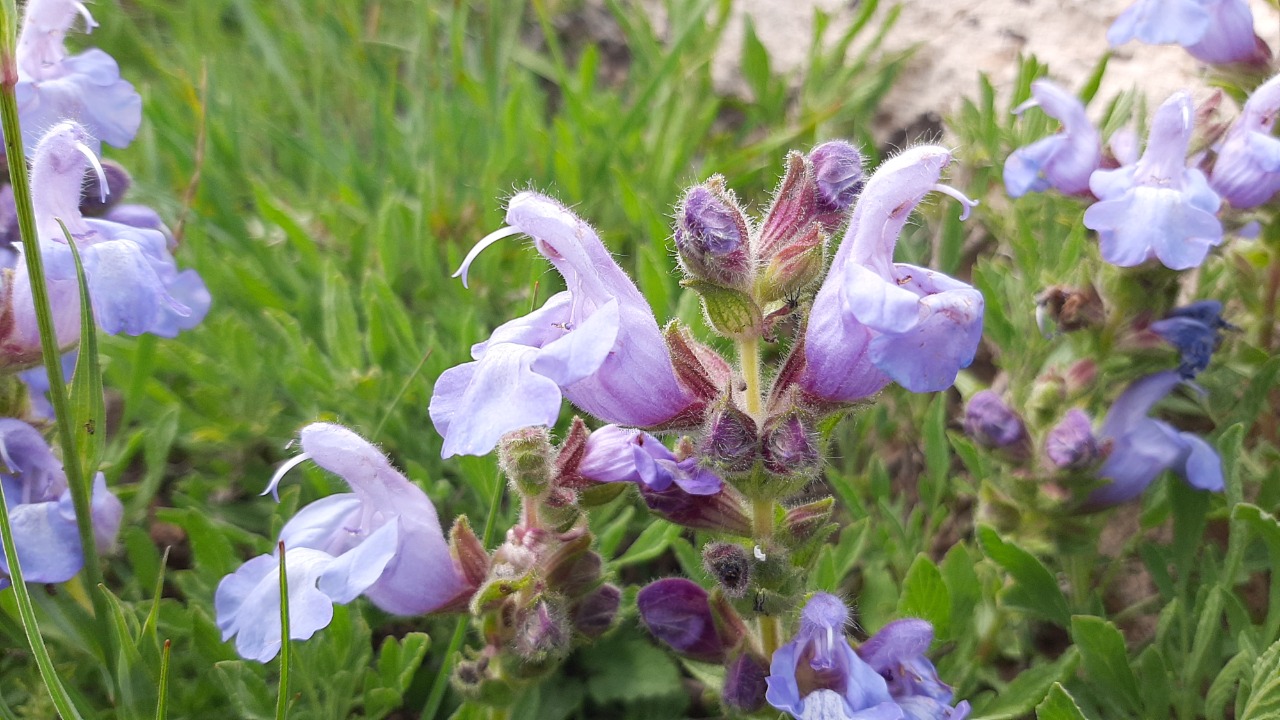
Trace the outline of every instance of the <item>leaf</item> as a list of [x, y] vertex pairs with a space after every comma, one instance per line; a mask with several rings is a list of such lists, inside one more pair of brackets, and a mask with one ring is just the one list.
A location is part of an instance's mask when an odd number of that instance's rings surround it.
[[1071, 621], [1068, 603], [1055, 578], [1039, 559], [1012, 543], [1002, 541], [993, 528], [981, 524], [977, 531], [978, 540], [987, 556], [1007, 571], [1015, 583], [1004, 592], [1004, 600], [1007, 605], [1055, 622], [1065, 628], [1069, 626]]
[[951, 598], [940, 571], [925, 554], [917, 554], [904, 579], [898, 607], [898, 615], [905, 617], [917, 617], [928, 621], [933, 625], [937, 641], [945, 641], [951, 639]]
[[1081, 711], [1074, 699], [1060, 683], [1055, 682], [1044, 700], [1036, 708], [1036, 714], [1037, 720], [1087, 720], [1087, 716]]
[[[84, 476], [83, 483], [91, 490], [94, 475], [100, 465], [105, 446], [105, 407], [102, 378], [97, 345], [96, 328], [87, 281], [78, 249], [65, 225], [59, 221], [76, 266], [80, 303], [80, 344], [69, 397], [72, 423], [76, 441], [76, 450], [81, 460], [80, 467]], [[50, 384], [64, 381], [60, 378], [49, 378]]]
[[1255, 667], [1252, 682], [1252, 689], [1238, 720], [1273, 720], [1280, 715], [1280, 641], [1276, 641], [1265, 651]]
[[982, 596], [982, 587], [974, 568], [974, 563], [967, 544], [957, 544], [951, 548], [943, 559], [940, 569], [951, 600], [951, 617], [962, 621], [970, 616]]
[[935, 508], [943, 496], [948, 483], [951, 460], [950, 445], [946, 432], [948, 415], [946, 397], [940, 394], [931, 403], [923, 428], [927, 483], [920, 488], [924, 507], [930, 509]]
[[1024, 717], [1044, 698], [1053, 685], [1074, 675], [1080, 658], [1078, 651], [1070, 647], [1058, 660], [1052, 663], [1035, 666], [1023, 671], [998, 694], [975, 706], [974, 720], [1011, 720]]
[[1080, 652], [1085, 671], [1092, 683], [1099, 691], [1100, 697], [1121, 704], [1130, 711], [1135, 713], [1141, 710], [1141, 700], [1137, 679], [1131, 666], [1123, 637], [1113, 624], [1096, 616], [1077, 615], [1071, 618], [1071, 635]]
[[598, 703], [631, 702], [644, 698], [667, 696], [683, 693], [679, 671], [670, 656], [643, 640], [631, 639], [598, 644], [584, 651], [584, 666], [593, 670], [587, 682], [588, 692], [592, 699]]
[[1222, 720], [1225, 716], [1226, 705], [1234, 699], [1236, 687], [1241, 680], [1250, 675], [1250, 671], [1257, 659], [1256, 652], [1251, 647], [1245, 647], [1228, 661], [1213, 681], [1206, 694], [1205, 707], [1205, 716], [1210, 720]]
[[655, 519], [648, 525], [622, 555], [613, 561], [614, 567], [622, 567], [647, 561], [655, 558], [664, 553], [671, 541], [680, 536], [683, 529], [679, 526], [662, 520]]

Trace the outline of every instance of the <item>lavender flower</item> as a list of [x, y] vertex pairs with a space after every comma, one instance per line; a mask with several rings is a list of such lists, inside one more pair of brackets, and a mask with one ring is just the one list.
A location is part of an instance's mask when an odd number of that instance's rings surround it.
[[74, 120], [87, 128], [90, 137], [85, 141], [96, 151], [99, 139], [117, 147], [126, 147], [136, 134], [141, 121], [141, 98], [130, 83], [121, 79], [117, 62], [106, 53], [96, 48], [68, 57], [64, 44], [65, 36], [78, 15], [83, 17], [87, 33], [97, 26], [84, 4], [75, 0], [29, 0], [18, 42], [16, 58], [19, 75], [16, 92], [25, 147], [33, 148], [45, 130], [64, 120]]
[[1115, 505], [1135, 498], [1165, 470], [1172, 470], [1195, 488], [1222, 492], [1224, 482], [1220, 458], [1214, 448], [1197, 435], [1177, 430], [1167, 423], [1147, 416], [1152, 407], [1183, 381], [1176, 371], [1165, 371], [1141, 378], [1128, 387], [1115, 402], [1097, 434], [1100, 445], [1110, 445], [1110, 453], [1097, 472], [1108, 484], [1092, 492], [1085, 502], [1084, 509], [1093, 509]]
[[1007, 159], [1004, 168], [1004, 180], [1008, 194], [1015, 199], [1029, 192], [1041, 192], [1052, 187], [1065, 194], [1084, 194], [1089, 191], [1089, 176], [1101, 163], [1101, 135], [1086, 116], [1084, 105], [1074, 96], [1048, 80], [1038, 79], [1031, 84], [1032, 98], [1015, 109], [1016, 114], [1032, 107], [1041, 107], [1046, 114], [1062, 122], [1064, 131], [1015, 150]]
[[966, 406], [963, 424], [964, 432], [986, 448], [1000, 448], [1014, 445], [1026, 436], [1025, 427], [1020, 417], [1003, 400], [998, 394], [990, 390], [983, 390], [973, 395]]
[[1270, 56], [1269, 48], [1254, 32], [1252, 15], [1246, 0], [1138, 0], [1118, 17], [1107, 33], [1108, 42], [1115, 47], [1134, 39], [1150, 44], [1176, 44], [1184, 46], [1191, 55], [1205, 62], [1219, 64], [1242, 62], [1257, 64], [1266, 62]]
[[[306, 506], [282, 528], [279, 541], [284, 544], [289, 585], [290, 637], [305, 640], [332, 620], [332, 604], [345, 604], [364, 593], [377, 607], [394, 614], [413, 615], [437, 611], [464, 600], [471, 590], [451, 557], [434, 506], [424, 492], [394, 469], [379, 450], [351, 431], [337, 425], [316, 422], [301, 431], [302, 453], [280, 467], [265, 492], [273, 492], [286, 472], [307, 459], [342, 477], [355, 492], [329, 496]], [[235, 635], [237, 651], [244, 657], [266, 663], [280, 649], [279, 601], [279, 555], [258, 556], [221, 581], [214, 597], [217, 620], [225, 641]]]
[[1185, 166], [1185, 158], [1193, 128], [1194, 109], [1189, 94], [1180, 92], [1170, 97], [1156, 112], [1146, 150], [1136, 164], [1113, 170], [1097, 170], [1091, 176], [1090, 187], [1100, 201], [1089, 207], [1084, 216], [1084, 225], [1099, 232], [1101, 255], [1108, 262], [1123, 267], [1135, 266], [1155, 257], [1171, 269], [1180, 270], [1198, 266], [1203, 262], [1210, 248], [1222, 242], [1223, 229], [1215, 214], [1220, 207], [1220, 198], [1209, 186], [1202, 172]]
[[[17, 553], [25, 581], [35, 583], [59, 583], [69, 580], [83, 567], [84, 557], [76, 523], [74, 507], [65, 473], [40, 434], [29, 425], [17, 419], [3, 418], [0, 422], [0, 478], [9, 512]], [[93, 484], [90, 509], [96, 544], [100, 550], [113, 544], [121, 523], [124, 506], [107, 488], [104, 475], [97, 473]], [[0, 590], [12, 584], [6, 558], [0, 553]]]
[[[201, 278], [193, 271], [178, 272], [165, 237], [161, 232], [82, 216], [78, 207], [84, 175], [90, 165], [97, 167], [97, 160], [87, 145], [91, 140], [83, 128], [72, 122], [56, 124], [37, 144], [32, 161], [32, 192], [36, 223], [59, 346], [68, 350], [79, 338], [79, 287], [74, 261], [57, 220], [62, 219], [80, 251], [96, 321], [104, 333], [137, 335], [147, 333], [170, 337], [201, 322], [211, 301]], [[4, 280], [11, 304], [12, 323], [0, 339], [7, 365], [31, 364], [40, 355], [39, 334], [25, 261], [19, 252], [11, 275]]]
[[651, 428], [687, 414], [692, 418], [701, 402], [679, 382], [653, 312], [642, 295], [588, 225], [553, 199], [531, 192], [516, 194], [508, 206], [508, 226], [484, 238], [470, 252], [457, 274], [464, 278], [478, 253], [501, 238], [523, 233], [533, 237], [535, 247], [564, 276], [569, 289], [551, 297], [539, 310], [498, 327], [488, 341], [472, 346], [473, 362], [448, 369], [437, 381], [429, 408], [432, 421], [445, 440], [441, 456], [488, 453], [504, 433], [531, 425], [554, 425], [563, 395], [581, 409], [606, 421]]
[[1246, 102], [1240, 115], [1227, 132], [1218, 149], [1218, 155], [1209, 177], [1210, 185], [1233, 207], [1244, 209], [1254, 208], [1269, 200], [1280, 188], [1280, 138], [1273, 137], [1273, 129], [1277, 113], [1280, 113], [1280, 75], [1277, 75], [1256, 89]]
[[676, 484], [687, 493], [694, 495], [713, 495], [721, 490], [723, 483], [719, 477], [709, 470], [699, 467], [696, 456], [680, 460], [657, 439], [645, 432], [613, 425], [609, 425], [592, 432], [587, 441], [584, 455], [577, 471], [586, 479], [598, 482], [630, 482], [644, 485], [647, 489], [661, 492]]
[[891, 262], [895, 244], [912, 210], [932, 189], [960, 198], [967, 211], [974, 203], [952, 188], [938, 183], [941, 172], [951, 160], [949, 151], [932, 145], [910, 149], [884, 163], [867, 183], [857, 203], [846, 236], [815, 299], [804, 338], [803, 353], [805, 363], [798, 382], [809, 395], [823, 401], [841, 403], [857, 401], [879, 391], [892, 380], [914, 392], [938, 391], [952, 385], [958, 370], [971, 363], [981, 336], [983, 295], [966, 284], [926, 268]]
[[970, 708], [968, 702], [962, 702], [952, 707], [953, 693], [951, 687], [941, 682], [934, 665], [925, 655], [933, 641], [933, 629], [929, 622], [917, 619], [901, 619], [888, 624], [858, 648], [857, 654], [886, 681], [890, 695], [902, 710], [906, 720], [962, 720], [968, 716]]
[[848, 610], [839, 598], [824, 592], [812, 596], [801, 612], [800, 628], [794, 639], [778, 648], [772, 657], [766, 699], [773, 707], [790, 713], [800, 719], [895, 720], [903, 717], [903, 712], [894, 702], [884, 679], [851, 648], [844, 634], [844, 626], [848, 620]]

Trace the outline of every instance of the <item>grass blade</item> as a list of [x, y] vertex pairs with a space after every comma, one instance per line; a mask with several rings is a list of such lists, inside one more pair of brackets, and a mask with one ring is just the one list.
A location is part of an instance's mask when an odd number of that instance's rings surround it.
[[287, 716], [288, 709], [289, 677], [291, 658], [289, 616], [288, 585], [286, 567], [286, 555], [284, 543], [282, 541], [277, 544], [280, 556], [279, 573], [281, 636], [280, 671], [276, 710], [275, 716], [277, 720], [284, 720]]
[[165, 720], [167, 715], [168, 685], [171, 651], [171, 640], [166, 639], [163, 646], [158, 693], [158, 697], [156, 715], [156, 720]]

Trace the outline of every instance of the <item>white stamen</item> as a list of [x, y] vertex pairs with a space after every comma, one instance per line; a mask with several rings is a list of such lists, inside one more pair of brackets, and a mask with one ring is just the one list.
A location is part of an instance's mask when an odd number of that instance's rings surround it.
[[301, 453], [282, 464], [273, 475], [266, 489], [259, 496], [270, 493], [277, 502], [279, 502], [278, 491], [278, 485], [285, 474], [298, 465], [312, 457], [306, 453]]
[[487, 235], [471, 248], [460, 267], [451, 277], [461, 277], [464, 288], [469, 288], [468, 281], [469, 266], [481, 252], [491, 245], [503, 239], [521, 233], [519, 229], [511, 226], [507, 226]]
[[75, 2], [74, 5], [77, 11], [85, 20], [85, 30], [86, 34], [90, 34], [99, 24], [94, 19], [85, 5], [80, 2]]
[[1039, 107], [1040, 105], [1039, 101], [1034, 98], [1031, 98], [1012, 109], [1012, 114], [1019, 115], [1029, 109], [1035, 107]]
[[757, 560], [764, 561], [768, 558], [759, 545], [754, 545], [754, 555]]
[[947, 195], [957, 200], [963, 205], [964, 209], [960, 218], [961, 221], [967, 220], [970, 214], [971, 209], [979, 205], [979, 201], [971, 199], [959, 191], [952, 187], [944, 184], [935, 184], [932, 189]]
[[99, 180], [100, 202], [105, 203], [109, 190], [105, 173], [97, 157], [90, 148], [77, 140], [74, 147], [85, 156], [93, 167]]

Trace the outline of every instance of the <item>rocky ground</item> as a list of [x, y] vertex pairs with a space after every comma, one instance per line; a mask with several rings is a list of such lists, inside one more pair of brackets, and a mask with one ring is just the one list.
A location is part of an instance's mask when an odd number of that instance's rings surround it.
[[[986, 73], [998, 90], [1007, 91], [1013, 82], [1019, 55], [1033, 54], [1050, 66], [1052, 77], [1073, 89], [1080, 87], [1106, 48], [1106, 29], [1131, 0], [903, 0], [901, 17], [887, 38], [887, 51], [919, 46], [904, 76], [893, 90], [876, 121], [878, 136], [886, 138], [899, 129], [918, 124], [929, 113], [944, 115], [957, 109], [960, 98], [977, 94], [979, 73]], [[804, 59], [814, 11], [823, 10], [837, 20], [853, 18], [859, 0], [737, 0], [716, 73], [724, 89], [742, 90], [736, 71], [741, 47], [743, 17], [750, 16], [763, 43], [770, 49], [776, 67], [799, 73]], [[1138, 85], [1157, 103], [1175, 90], [1187, 88], [1200, 98], [1210, 92], [1200, 78], [1203, 67], [1179, 46], [1154, 47], [1133, 42], [1115, 50], [1101, 94], [1101, 98]], [[1256, 30], [1273, 49], [1280, 52], [1280, 17], [1273, 2], [1251, 0]], [[882, 0], [878, 13], [883, 16], [892, 2]]]

